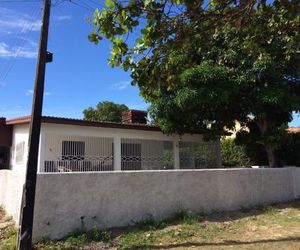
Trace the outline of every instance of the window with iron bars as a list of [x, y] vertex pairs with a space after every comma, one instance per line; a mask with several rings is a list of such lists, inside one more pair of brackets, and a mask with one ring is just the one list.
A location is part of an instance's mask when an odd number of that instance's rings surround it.
[[163, 141], [153, 140], [139, 139], [121, 138], [121, 170], [161, 170], [174, 169], [173, 141]]

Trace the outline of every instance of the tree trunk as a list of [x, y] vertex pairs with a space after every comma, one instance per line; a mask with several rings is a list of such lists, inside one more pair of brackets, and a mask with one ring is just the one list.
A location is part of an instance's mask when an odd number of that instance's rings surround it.
[[265, 147], [266, 152], [268, 160], [269, 166], [271, 168], [282, 167], [280, 161], [277, 156], [275, 150], [269, 145], [264, 145]]
[[281, 162], [278, 157], [273, 146], [266, 142], [265, 138], [264, 138], [268, 128], [268, 124], [266, 120], [260, 120], [255, 123], [257, 124], [261, 134], [261, 136], [263, 140], [263, 144], [267, 155], [269, 166], [271, 168], [282, 167]]

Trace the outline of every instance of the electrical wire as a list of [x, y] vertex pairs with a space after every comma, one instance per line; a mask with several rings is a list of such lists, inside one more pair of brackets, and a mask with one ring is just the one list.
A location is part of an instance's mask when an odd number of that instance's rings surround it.
[[[57, 7], [66, 2], [70, 3], [80, 8], [90, 11], [94, 11], [94, 9], [98, 6], [104, 7], [104, 5], [93, 0], [87, 0], [91, 3], [89, 4], [88, 4], [82, 0], [77, 0], [78, 2], [74, 0], [56, 0], [56, 2], [51, 4], [53, 7]], [[0, 81], [5, 81], [9, 73], [12, 69], [15, 64], [16, 60], [16, 59], [19, 55], [20, 51], [22, 47], [23, 46], [19, 45], [16, 51], [14, 56], [8, 60], [4, 66], [2, 71], [0, 71]], [[24, 40], [25, 42], [28, 38], [33, 28], [34, 24], [33, 23], [29, 29], [28, 28], [25, 26], [29, 24], [24, 21], [22, 25], [22, 27], [19, 31], [14, 40], [12, 48], [16, 48], [19, 40]], [[42, 2], [42, 0], [0, 0], [0, 3], [38, 3]], [[24, 33], [27, 29], [28, 29], [27, 36], [25, 37], [20, 37], [20, 35]], [[35, 9], [33, 8], [32, 12], [30, 16], [34, 16]], [[95, 6], [91, 6], [90, 4], [97, 5]]]
[[[6, 63], [6, 66], [4, 63], [4, 69], [1, 73], [0, 75], [0, 79], [1, 81], [5, 81], [10, 71], [11, 71], [15, 64], [16, 60], [18, 57], [20, 53], [22, 46], [23, 48], [22, 44], [19, 44], [19, 46], [17, 46], [19, 41], [22, 40], [25, 42], [27, 41], [35, 24], [33, 22], [29, 28], [29, 22], [24, 21], [22, 27], [19, 31], [14, 40], [12, 48], [17, 48], [14, 53], [14, 56], [9, 59]], [[33, 16], [37, 18], [40, 14], [40, 7], [37, 7], [32, 9], [31, 16]], [[24, 33], [27, 29], [28, 31], [26, 34], [26, 36]], [[22, 37], [21, 34], [24, 34]]]
[[74, 1], [76, 0], [69, 0], [68, 2], [78, 7], [91, 11], [94, 9], [90, 7], [89, 7], [85, 5], [82, 5], [77, 2]]
[[29, 3], [40, 2], [43, 0], [25, 0], [27, 1], [23, 0], [0, 0], [0, 3]]

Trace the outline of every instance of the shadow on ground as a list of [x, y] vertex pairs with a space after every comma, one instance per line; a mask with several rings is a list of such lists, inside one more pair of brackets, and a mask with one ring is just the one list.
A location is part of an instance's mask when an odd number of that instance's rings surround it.
[[300, 242], [300, 237], [286, 237], [288, 238], [270, 239], [263, 240], [245, 241], [228, 241], [224, 240], [223, 242], [217, 243], [211, 243], [203, 242], [205, 243], [193, 242], [189, 242], [176, 244], [162, 245], [157, 246], [155, 245], [146, 245], [130, 248], [130, 250], [147, 249], [168, 249], [181, 248], [185, 248], [189, 249], [192, 247], [201, 247], [210, 246], [215, 247], [236, 246], [248, 245], [257, 244], [273, 243], [284, 242], [289, 242], [291, 241]]
[[[249, 217], [256, 216], [267, 213], [269, 208], [274, 209], [272, 210], [281, 209], [292, 208], [296, 208], [300, 210], [300, 199], [296, 200], [289, 202], [277, 204], [269, 204], [265, 206], [258, 206], [252, 207], [242, 208], [238, 210], [222, 212], [217, 211], [213, 211], [208, 214], [204, 214], [200, 213], [194, 218], [198, 218], [198, 223], [205, 222], [229, 222]], [[136, 225], [119, 228], [115, 228], [111, 229], [113, 234], [112, 233], [113, 238], [120, 236], [124, 231], [129, 232], [142, 232], [147, 231], [152, 228], [159, 229], [164, 229], [165, 227], [174, 226], [182, 222], [182, 218], [177, 214], [165, 220], [161, 221], [154, 221], [151, 217], [147, 218], [143, 221], [134, 224]]]

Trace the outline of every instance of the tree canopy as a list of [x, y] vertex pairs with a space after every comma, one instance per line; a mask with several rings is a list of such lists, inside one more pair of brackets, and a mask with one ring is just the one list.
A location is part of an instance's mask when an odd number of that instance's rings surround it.
[[271, 2], [260, 0], [223, 1], [219, 0], [203, 1], [175, 0], [146, 1], [136, 0], [123, 1], [106, 0], [107, 8], [95, 11], [93, 24], [95, 29], [89, 36], [90, 40], [97, 43], [103, 38], [109, 39], [112, 43], [110, 62], [111, 66], [119, 66], [126, 70], [130, 70], [133, 83], [139, 86], [142, 95], [151, 105], [151, 115], [166, 133], [183, 133], [187, 131], [201, 132], [210, 135], [219, 135], [224, 128], [232, 128], [236, 120], [246, 124], [254, 121], [260, 132], [260, 142], [264, 144], [271, 166], [277, 166], [278, 162], [275, 158], [274, 151], [278, 142], [278, 136], [284, 127], [292, 118], [292, 113], [300, 110], [300, 0], [276, 0]]
[[122, 112], [127, 111], [128, 109], [127, 105], [122, 104], [118, 104], [111, 102], [107, 101], [103, 101], [98, 103], [95, 108], [91, 107], [88, 108], [83, 111], [85, 121], [86, 120], [92, 121], [109, 122], [113, 122], [120, 123], [122, 120]]

